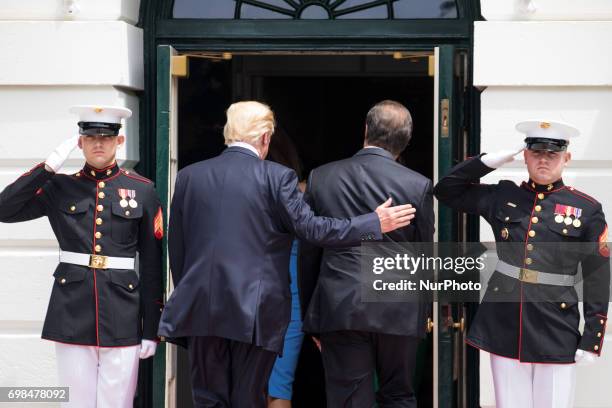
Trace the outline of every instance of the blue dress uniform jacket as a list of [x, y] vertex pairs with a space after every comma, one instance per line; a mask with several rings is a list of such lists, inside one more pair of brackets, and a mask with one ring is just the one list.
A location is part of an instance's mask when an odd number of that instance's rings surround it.
[[[454, 167], [435, 187], [434, 193], [441, 202], [454, 209], [483, 217], [493, 227], [499, 259], [513, 266], [534, 271], [563, 275], [576, 275], [579, 263], [582, 267], [585, 327], [582, 336], [578, 329], [580, 318], [577, 293], [574, 287], [547, 285], [535, 282], [526, 275], [520, 280], [495, 271], [491, 277], [484, 297], [467, 336], [467, 342], [473, 346], [498, 355], [535, 363], [571, 363], [578, 348], [597, 354], [601, 354], [607, 316], [610, 279], [609, 251], [605, 244], [607, 228], [601, 204], [589, 196], [569, 186], [565, 186], [561, 180], [549, 185], [539, 185], [531, 181], [524, 182], [519, 186], [508, 180], [491, 185], [478, 183], [478, 179], [492, 171], [476, 156]], [[580, 209], [579, 223], [564, 223], [559, 216], [559, 208]]]
[[[300, 296], [304, 318], [304, 331], [314, 333], [321, 333], [342, 330], [356, 330], [407, 336], [424, 337], [430, 307], [429, 303], [413, 302], [409, 304], [401, 302], [362, 302], [362, 293], [360, 246], [325, 249], [305, 243], [300, 246], [298, 269]], [[391, 153], [381, 148], [364, 148], [350, 158], [321, 166], [311, 172], [306, 193], [307, 200], [316, 214], [328, 217], [349, 217], [369, 211], [391, 196], [395, 204], [412, 204], [416, 211], [416, 216], [409, 226], [384, 234], [383, 242], [433, 242], [434, 220], [432, 186], [431, 180], [397, 163]]]
[[279, 164], [259, 159], [254, 152], [237, 146], [227, 148], [220, 156], [188, 166], [179, 172], [171, 207], [168, 237], [171, 270], [175, 288], [164, 309], [160, 324], [159, 335], [184, 346], [185, 336], [214, 336], [254, 345], [276, 353], [282, 352], [283, 339], [290, 319], [291, 305], [289, 262], [294, 233], [298, 238], [327, 246], [335, 246], [358, 243], [362, 240], [381, 239], [381, 231], [378, 217], [374, 212], [347, 220], [316, 217], [302, 197], [295, 172]]
[[[107, 347], [138, 345], [142, 338], [155, 340], [162, 302], [162, 272], [161, 265], [163, 228], [160, 203], [151, 181], [131, 172], [120, 169], [116, 164], [105, 169], [97, 170], [85, 165], [81, 171], [72, 175], [57, 174], [47, 171], [42, 163], [19, 178], [0, 193], [0, 222], [20, 222], [47, 216], [62, 251], [114, 257], [134, 258], [139, 252], [139, 275], [135, 270], [117, 269], [102, 269], [60, 262], [53, 275], [54, 281], [41, 338], [73, 344]], [[129, 193], [136, 203], [136, 208], [122, 206], [120, 189]]]

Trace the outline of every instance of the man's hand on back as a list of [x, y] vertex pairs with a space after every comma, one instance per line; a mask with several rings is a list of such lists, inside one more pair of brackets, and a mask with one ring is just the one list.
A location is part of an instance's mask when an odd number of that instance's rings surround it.
[[411, 221], [415, 216], [416, 209], [409, 204], [395, 206], [391, 206], [392, 200], [390, 197], [389, 199], [379, 206], [375, 211], [379, 217], [382, 233], [386, 233], [409, 225]]

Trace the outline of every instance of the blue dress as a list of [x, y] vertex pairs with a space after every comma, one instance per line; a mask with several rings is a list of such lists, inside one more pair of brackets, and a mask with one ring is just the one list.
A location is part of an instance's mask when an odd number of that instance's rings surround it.
[[283, 353], [282, 357], [277, 357], [269, 381], [269, 385], [268, 392], [270, 397], [287, 400], [291, 400], [292, 396], [292, 386], [294, 381], [296, 369], [304, 335], [302, 331], [302, 325], [297, 284], [297, 254], [298, 244], [294, 239], [291, 251], [290, 266], [290, 276], [291, 280], [290, 287], [292, 299], [291, 319], [285, 336], [284, 343]]

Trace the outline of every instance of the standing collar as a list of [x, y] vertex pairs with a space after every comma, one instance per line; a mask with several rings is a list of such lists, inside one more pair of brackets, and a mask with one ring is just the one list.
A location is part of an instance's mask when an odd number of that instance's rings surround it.
[[239, 147], [250, 150], [252, 152], [256, 154], [258, 158], [260, 157], [259, 153], [255, 147], [247, 143], [243, 142], [234, 142], [230, 144], [229, 143], [228, 147]]
[[547, 184], [539, 184], [535, 182], [531, 179], [526, 182], [524, 181], [521, 186], [529, 190], [537, 192], [545, 192], [543, 193], [554, 191], [564, 187], [564, 184], [562, 178], [553, 183]]
[[81, 171], [85, 175], [89, 178], [92, 178], [96, 180], [103, 180], [114, 176], [119, 173], [120, 169], [116, 161], [113, 164], [102, 169], [98, 169], [86, 163]]

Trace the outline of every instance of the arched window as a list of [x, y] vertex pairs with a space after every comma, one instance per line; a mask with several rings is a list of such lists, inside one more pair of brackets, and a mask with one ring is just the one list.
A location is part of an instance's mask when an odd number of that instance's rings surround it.
[[174, 0], [173, 17], [181, 19], [285, 19], [303, 20], [322, 19], [328, 20], [353, 19], [457, 19], [458, 15], [456, 0]]

